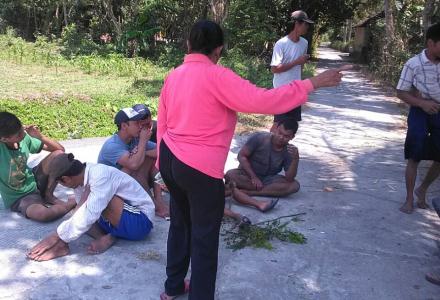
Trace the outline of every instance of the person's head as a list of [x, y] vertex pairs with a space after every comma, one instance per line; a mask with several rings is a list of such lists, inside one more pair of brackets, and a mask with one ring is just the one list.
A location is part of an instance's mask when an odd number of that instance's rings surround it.
[[0, 114], [0, 141], [5, 143], [10, 144], [18, 143], [24, 138], [25, 134], [21, 121], [13, 114], [5, 111], [1, 111]]
[[74, 159], [74, 155], [71, 153], [62, 153], [53, 158], [50, 162], [48, 166], [48, 171], [49, 181], [57, 182], [66, 187], [71, 188], [75, 188], [83, 184], [83, 177], [85, 166], [86, 165], [78, 160]]
[[273, 131], [273, 137], [272, 141], [275, 145], [280, 147], [285, 146], [289, 143], [289, 141], [293, 139], [298, 129], [298, 122], [294, 120], [290, 119], [285, 119], [278, 122], [278, 126]]
[[122, 132], [128, 136], [133, 137], [138, 137], [140, 129], [139, 121], [141, 120], [143, 116], [130, 107], [131, 108], [124, 108], [119, 111], [115, 116], [114, 122], [117, 126], [118, 132]]
[[427, 48], [431, 55], [434, 56], [435, 60], [440, 60], [440, 22], [435, 24], [434, 24], [428, 28], [426, 35], [426, 42]]
[[202, 20], [195, 23], [191, 29], [188, 41], [188, 53], [198, 53], [206, 55], [215, 63], [219, 60], [223, 48], [224, 42], [224, 37], [223, 32], [220, 26], [216, 23], [212, 21], [206, 20]]
[[132, 107], [136, 112], [142, 116], [142, 117], [139, 121], [139, 126], [142, 128], [151, 128], [152, 126], [152, 122], [151, 113], [147, 105], [143, 104], [137, 104]]
[[298, 35], [302, 35], [306, 34], [311, 24], [315, 23], [313, 21], [309, 19], [308, 15], [303, 11], [302, 10], [298, 10], [291, 13], [290, 21], [288, 24], [288, 31], [289, 33], [295, 30], [298, 34]]

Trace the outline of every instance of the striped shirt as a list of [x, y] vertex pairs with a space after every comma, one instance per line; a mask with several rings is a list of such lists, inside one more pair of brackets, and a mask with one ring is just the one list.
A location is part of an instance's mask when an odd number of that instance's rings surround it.
[[143, 212], [151, 220], [154, 214], [154, 205], [151, 198], [137, 181], [127, 174], [113, 167], [100, 164], [93, 164], [87, 163], [86, 166], [83, 185], [76, 188], [75, 193], [78, 202], [81, 195], [87, 185], [90, 185], [90, 194], [86, 200], [69, 219], [63, 222], [58, 226], [57, 231], [60, 238], [65, 242], [69, 242], [76, 239], [89, 230], [90, 228], [99, 218], [108, 205], [112, 198], [116, 195], [124, 200], [124, 209], [137, 213]]
[[410, 91], [414, 88], [421, 93], [421, 96], [425, 99], [431, 99], [440, 103], [440, 63], [436, 64], [430, 61], [425, 54], [426, 49], [419, 54], [413, 57], [406, 62], [402, 71], [400, 79], [397, 86], [397, 90]]

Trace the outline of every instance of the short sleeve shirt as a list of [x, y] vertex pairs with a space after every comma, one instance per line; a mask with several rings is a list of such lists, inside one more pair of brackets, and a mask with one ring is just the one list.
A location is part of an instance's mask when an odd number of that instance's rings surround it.
[[275, 151], [272, 146], [271, 137], [271, 133], [265, 133], [261, 132], [253, 135], [249, 138], [245, 145], [247, 147], [251, 154], [249, 158], [250, 163], [253, 170], [258, 177], [263, 177], [275, 175], [279, 173], [283, 168], [286, 172], [292, 163], [292, 159], [287, 150], [287, 147], [280, 151]]
[[[274, 48], [271, 62], [270, 66], [277, 66], [281, 64], [285, 64], [290, 62], [307, 53], [308, 45], [308, 41], [301, 36], [298, 42], [294, 42], [286, 36], [276, 42]], [[290, 83], [293, 80], [301, 80], [301, 75], [302, 65], [297, 65], [284, 72], [274, 74], [273, 80], [273, 84], [274, 88]]]
[[98, 156], [98, 163], [103, 164], [121, 169], [123, 167], [118, 164], [119, 159], [124, 155], [130, 152], [130, 145], [125, 143], [118, 135], [119, 134], [115, 134], [106, 141], [102, 147]]
[[397, 87], [398, 90], [406, 91], [410, 91], [414, 88], [421, 93], [421, 96], [426, 99], [431, 99], [440, 103], [440, 64], [435, 64], [428, 59], [424, 51], [413, 57], [406, 62], [402, 70], [401, 75]]
[[31, 169], [26, 165], [30, 154], [39, 153], [42, 149], [44, 145], [41, 140], [32, 137], [26, 134], [22, 141], [20, 141], [18, 149], [11, 149], [4, 143], [0, 142], [0, 193], [4, 202], [5, 207], [9, 208], [16, 200], [33, 192], [37, 189], [37, 185]]

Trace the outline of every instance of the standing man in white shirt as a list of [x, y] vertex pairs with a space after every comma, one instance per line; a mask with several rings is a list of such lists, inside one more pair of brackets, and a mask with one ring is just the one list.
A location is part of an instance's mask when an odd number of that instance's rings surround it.
[[[276, 88], [289, 83], [294, 80], [301, 80], [303, 66], [310, 57], [307, 53], [308, 45], [308, 41], [301, 36], [307, 33], [310, 25], [314, 23], [303, 10], [296, 10], [291, 15], [291, 21], [288, 26], [293, 26], [287, 35], [277, 41], [274, 47], [271, 63], [271, 71], [274, 75], [273, 80], [273, 86]], [[278, 122], [283, 119], [292, 119], [295, 121], [301, 121], [301, 106], [300, 106], [286, 113], [274, 116], [274, 122], [272, 129], [278, 128]]]
[[86, 232], [95, 239], [88, 248], [89, 253], [94, 254], [103, 252], [113, 245], [117, 238], [132, 240], [142, 240], [149, 234], [153, 226], [150, 219], [154, 214], [154, 205], [149, 195], [136, 180], [127, 174], [115, 168], [100, 164], [86, 164], [74, 159], [73, 154], [62, 154], [51, 161], [49, 175], [66, 187], [75, 189], [75, 194], [78, 204], [77, 209], [71, 217], [59, 225], [55, 233], [51, 234], [31, 249], [27, 255], [31, 260], [42, 261], [49, 260], [69, 254], [68, 243], [78, 238]]

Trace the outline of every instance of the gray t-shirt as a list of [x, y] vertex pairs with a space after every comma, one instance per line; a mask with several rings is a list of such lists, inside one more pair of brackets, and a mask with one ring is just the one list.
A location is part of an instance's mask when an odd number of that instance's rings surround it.
[[248, 140], [245, 145], [249, 150], [251, 154], [249, 158], [250, 163], [253, 170], [258, 177], [263, 177], [275, 175], [279, 173], [283, 168], [286, 172], [290, 166], [292, 162], [292, 158], [287, 150], [287, 146], [280, 151], [275, 151], [272, 146], [271, 139], [271, 133], [261, 132], [252, 135]]

